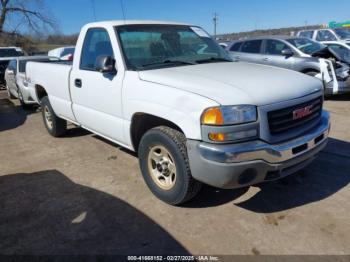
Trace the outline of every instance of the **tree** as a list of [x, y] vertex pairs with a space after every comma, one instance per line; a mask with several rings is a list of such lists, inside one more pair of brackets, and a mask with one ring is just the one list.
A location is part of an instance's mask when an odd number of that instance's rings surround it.
[[48, 16], [44, 8], [44, 4], [43, 0], [0, 0], [0, 33], [4, 31], [5, 23], [12, 18], [16, 21], [13, 23], [11, 19], [11, 25], [14, 32], [20, 27], [24, 26], [28, 29], [32, 30], [37, 33], [41, 31], [45, 27], [49, 26], [50, 28], [54, 28], [55, 24], [54, 20]]

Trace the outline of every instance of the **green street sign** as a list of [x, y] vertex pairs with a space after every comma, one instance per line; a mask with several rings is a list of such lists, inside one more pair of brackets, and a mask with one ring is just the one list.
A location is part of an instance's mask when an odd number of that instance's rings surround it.
[[350, 20], [345, 22], [339, 23], [333, 21], [329, 23], [329, 28], [335, 28], [346, 27], [350, 27]]

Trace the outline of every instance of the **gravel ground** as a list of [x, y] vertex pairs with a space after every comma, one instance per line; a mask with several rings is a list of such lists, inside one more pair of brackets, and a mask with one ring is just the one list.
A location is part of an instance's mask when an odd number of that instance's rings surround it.
[[129, 254], [260, 255], [315, 255], [350, 254], [350, 97], [339, 97], [327, 100], [325, 106], [332, 114], [332, 130], [329, 145], [310, 166], [297, 174], [279, 181], [237, 190], [220, 190], [205, 186], [197, 198], [183, 207], [172, 207], [157, 200], [149, 191], [143, 181], [135, 155], [90, 133], [72, 126], [65, 137], [57, 139], [50, 137], [44, 128], [40, 112], [36, 110], [23, 111], [17, 101], [9, 101], [4, 91], [0, 91], [0, 254], [42, 255], [63, 254]]

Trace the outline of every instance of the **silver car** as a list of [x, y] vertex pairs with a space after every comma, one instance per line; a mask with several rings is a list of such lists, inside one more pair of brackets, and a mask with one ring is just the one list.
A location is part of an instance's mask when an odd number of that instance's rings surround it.
[[37, 104], [31, 96], [28, 89], [28, 84], [26, 80], [26, 66], [27, 62], [31, 61], [35, 61], [46, 62], [53, 60], [57, 60], [59, 59], [46, 56], [32, 56], [28, 57], [21, 57], [13, 58], [9, 63], [7, 68], [5, 72], [5, 80], [7, 92], [10, 99], [19, 99], [22, 106], [25, 107], [26, 105]]
[[234, 42], [229, 45], [227, 49], [232, 57], [235, 61], [242, 61], [280, 67], [296, 71], [317, 77], [324, 81], [326, 94], [335, 94], [339, 93], [350, 92], [350, 83], [349, 66], [342, 62], [332, 50], [330, 50], [324, 45], [306, 38], [301, 38], [282, 36], [270, 36], [265, 37], [239, 41]]

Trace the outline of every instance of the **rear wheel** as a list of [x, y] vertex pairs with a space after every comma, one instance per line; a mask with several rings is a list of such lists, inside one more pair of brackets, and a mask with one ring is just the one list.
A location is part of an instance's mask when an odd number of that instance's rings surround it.
[[17, 90], [18, 94], [18, 98], [20, 102], [22, 108], [25, 109], [29, 108], [29, 105], [25, 103], [23, 96], [23, 95], [20, 89], [18, 88]]
[[6, 83], [6, 88], [8, 96], [10, 99], [16, 99], [16, 97], [11, 93], [7, 84]]
[[141, 170], [145, 181], [151, 192], [164, 202], [173, 205], [178, 205], [188, 201], [194, 197], [201, 190], [201, 183], [193, 179], [190, 170], [186, 147], [186, 137], [180, 132], [168, 127], [162, 126], [150, 130], [142, 137], [138, 151]]
[[318, 71], [314, 71], [313, 70], [305, 72], [306, 75], [313, 76], [314, 77], [320, 73]]
[[58, 117], [57, 116], [54, 112], [49, 101], [48, 97], [47, 96], [43, 98], [42, 98], [41, 102], [42, 110], [42, 115], [45, 127], [50, 134], [51, 135], [55, 137], [58, 137], [64, 134], [67, 128], [67, 121], [64, 120]]

